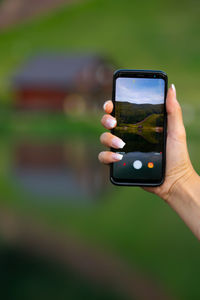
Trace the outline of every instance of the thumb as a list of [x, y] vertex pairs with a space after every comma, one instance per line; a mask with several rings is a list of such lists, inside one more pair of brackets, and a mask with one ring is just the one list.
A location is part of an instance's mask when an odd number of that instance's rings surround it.
[[185, 139], [185, 130], [183, 122], [181, 106], [180, 105], [176, 98], [176, 93], [175, 86], [172, 84], [168, 90], [166, 101], [167, 119], [168, 123], [167, 127], [168, 133], [168, 135], [175, 137], [177, 139]]

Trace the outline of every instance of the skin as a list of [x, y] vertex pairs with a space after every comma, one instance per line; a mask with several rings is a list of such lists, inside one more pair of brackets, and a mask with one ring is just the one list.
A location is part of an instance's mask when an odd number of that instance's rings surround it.
[[[168, 91], [166, 100], [167, 120], [168, 127], [167, 128], [166, 162], [166, 170], [165, 181], [161, 186], [155, 187], [145, 187], [142, 189], [157, 195], [168, 203], [179, 215], [196, 236], [199, 240], [200, 238], [200, 178], [192, 166], [188, 152], [187, 145], [185, 128], [183, 123], [182, 112], [180, 105], [176, 98], [176, 91], [174, 85], [171, 85]], [[107, 129], [111, 129], [115, 127], [117, 123], [116, 119], [110, 115], [113, 109], [113, 104], [110, 100], [104, 103], [105, 114], [102, 118], [101, 123]], [[123, 145], [122, 140], [113, 135], [109, 132], [105, 132], [100, 137], [101, 143], [107, 147], [122, 148]], [[107, 151], [99, 152], [99, 160], [106, 165], [119, 160], [114, 153]]]

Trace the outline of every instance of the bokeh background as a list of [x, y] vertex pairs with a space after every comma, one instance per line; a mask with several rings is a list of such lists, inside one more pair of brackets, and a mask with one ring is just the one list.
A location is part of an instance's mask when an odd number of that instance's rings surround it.
[[168, 75], [170, 83], [175, 83], [178, 98], [182, 106], [190, 156], [195, 169], [199, 172], [200, 126], [200, 53], [200, 3], [196, 0], [184, 1], [84, 0], [75, 1], [53, 0], [0, 0], [0, 204], [0, 260], [1, 294], [3, 299], [98, 299], [199, 299], [200, 253], [199, 242], [179, 218], [161, 199], [138, 188], [112, 187], [108, 179], [108, 169], [98, 163], [97, 156], [102, 147], [99, 143], [99, 136], [103, 130], [100, 125], [103, 101], [111, 97], [111, 82], [113, 70], [119, 68], [150, 69], [164, 70]]

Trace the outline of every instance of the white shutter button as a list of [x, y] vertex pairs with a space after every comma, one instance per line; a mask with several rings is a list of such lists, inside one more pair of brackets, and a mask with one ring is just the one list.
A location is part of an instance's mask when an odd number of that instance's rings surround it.
[[142, 162], [139, 160], [135, 160], [133, 163], [133, 167], [136, 169], [141, 169], [142, 167]]

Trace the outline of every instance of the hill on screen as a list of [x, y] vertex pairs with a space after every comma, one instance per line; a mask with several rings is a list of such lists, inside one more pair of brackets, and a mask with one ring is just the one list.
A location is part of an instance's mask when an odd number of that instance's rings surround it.
[[[115, 104], [115, 113], [117, 120], [122, 122], [123, 123], [131, 123], [133, 124], [139, 122], [143, 120], [150, 115], [155, 114], [163, 114], [163, 104], [154, 104], [156, 105], [150, 104], [138, 104], [127, 102], [122, 102], [116, 101]], [[156, 125], [159, 126], [159, 124]]]

